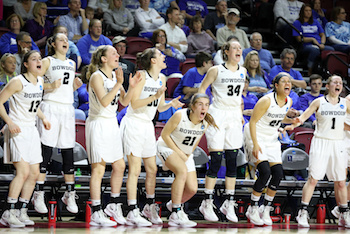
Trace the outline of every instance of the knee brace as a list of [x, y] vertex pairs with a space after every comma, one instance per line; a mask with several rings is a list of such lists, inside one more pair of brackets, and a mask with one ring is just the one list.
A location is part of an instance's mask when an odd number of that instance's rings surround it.
[[221, 166], [222, 157], [223, 153], [221, 152], [210, 152], [211, 160], [210, 164], [209, 165], [209, 169], [207, 171], [206, 175], [209, 177], [216, 178], [217, 176], [217, 174]]
[[61, 151], [63, 162], [63, 170], [64, 174], [74, 174], [74, 167], [73, 152], [73, 148], [69, 148], [71, 149], [61, 149]]
[[46, 173], [48, 164], [50, 162], [52, 155], [52, 150], [53, 148], [49, 146], [41, 144], [42, 152], [43, 161], [40, 165], [40, 173]]
[[234, 150], [225, 150], [226, 169], [226, 177], [231, 177], [235, 178], [237, 175], [237, 166], [236, 159], [237, 161], [238, 150], [236, 149]]
[[268, 186], [269, 189], [276, 191], [278, 189], [280, 182], [282, 179], [284, 175], [282, 166], [281, 164], [277, 164], [271, 167], [271, 173], [272, 177]]
[[257, 168], [259, 172], [259, 176], [255, 183], [253, 187], [254, 191], [261, 193], [265, 187], [270, 177], [271, 173], [271, 170], [268, 161], [262, 161], [262, 162], [258, 164]]

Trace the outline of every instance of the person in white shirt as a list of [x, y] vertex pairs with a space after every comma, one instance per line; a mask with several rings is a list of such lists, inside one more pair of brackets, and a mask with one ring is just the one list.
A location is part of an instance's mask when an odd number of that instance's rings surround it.
[[179, 50], [183, 53], [187, 53], [188, 45], [186, 36], [182, 29], [175, 25], [178, 23], [179, 19], [180, 10], [178, 8], [174, 7], [169, 7], [166, 13], [168, 20], [168, 22], [164, 24], [160, 27], [159, 28], [164, 30], [166, 32], [167, 38], [167, 43], [172, 46]]
[[152, 36], [154, 31], [159, 27], [165, 23], [164, 17], [163, 19], [154, 8], [149, 8], [150, 0], [139, 0], [140, 4], [140, 6], [135, 12], [135, 19], [137, 23], [140, 27], [141, 28], [141, 32], [139, 34], [140, 37], [142, 37], [150, 39]]

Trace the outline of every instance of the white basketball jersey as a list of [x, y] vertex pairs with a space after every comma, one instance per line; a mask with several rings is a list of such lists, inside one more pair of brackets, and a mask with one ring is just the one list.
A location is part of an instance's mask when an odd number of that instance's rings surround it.
[[217, 78], [212, 84], [211, 86], [213, 94], [213, 101], [212, 105], [216, 108], [221, 109], [231, 109], [236, 107], [240, 107], [241, 103], [241, 97], [245, 82], [246, 76], [246, 72], [244, 68], [238, 65], [237, 71], [233, 72], [226, 68], [224, 64], [222, 64], [217, 66], [218, 70]]
[[344, 123], [346, 119], [347, 113], [347, 109], [346, 100], [340, 97], [338, 103], [334, 105], [328, 102], [325, 96], [320, 98], [320, 105], [316, 113], [317, 124], [314, 132], [314, 136], [321, 138], [333, 140], [340, 140], [344, 138]]
[[37, 78], [37, 84], [35, 85], [26, 79], [23, 74], [16, 77], [21, 81], [23, 88], [20, 92], [15, 93], [10, 97], [9, 102], [10, 111], [9, 112], [9, 116], [12, 120], [18, 124], [24, 123], [27, 124], [31, 124], [35, 125], [36, 118], [38, 107], [42, 100], [43, 92], [43, 83], [41, 78]]
[[191, 122], [189, 118], [190, 110], [188, 109], [184, 109], [180, 110], [177, 110], [181, 112], [181, 119], [179, 123], [172, 133], [171, 132], [170, 136], [174, 142], [185, 154], [190, 155], [194, 150], [194, 148], [193, 148], [196, 143], [201, 137], [204, 132], [208, 126], [208, 124], [205, 120], [200, 123], [195, 125]]
[[[134, 117], [145, 120], [150, 121], [152, 121], [155, 115], [161, 98], [158, 99], [144, 106], [134, 110], [130, 104], [127, 110], [126, 116], [130, 117]], [[161, 88], [163, 84], [159, 76], [157, 80], [155, 80], [151, 77], [147, 71], [144, 71], [146, 76], [145, 77], [145, 83], [140, 95], [139, 99], [144, 99], [156, 94], [159, 88]]]
[[57, 80], [61, 78], [61, 85], [59, 88], [51, 90], [45, 90], [43, 98], [44, 101], [51, 101], [60, 103], [65, 104], [73, 104], [74, 100], [73, 89], [73, 84], [75, 76], [75, 66], [73, 61], [69, 59], [63, 61], [50, 56], [49, 55], [50, 65], [44, 77], [46, 83], [52, 83]]
[[[89, 87], [89, 116], [94, 117], [104, 117], [109, 118], [116, 117], [116, 112], [118, 108], [118, 101], [120, 94], [120, 90], [118, 90], [117, 94], [110, 104], [106, 107], [103, 107], [97, 97], [92, 87]], [[101, 70], [99, 70], [94, 73], [98, 74], [102, 77], [104, 84], [104, 89], [106, 93], [110, 92], [112, 90], [116, 83], [116, 77], [115, 72], [112, 72], [112, 80], [107, 77]]]
[[280, 127], [281, 123], [282, 122], [292, 103], [291, 98], [288, 96], [286, 99], [286, 103], [281, 108], [277, 103], [276, 98], [276, 94], [277, 93], [273, 92], [266, 95], [270, 100], [270, 105], [266, 112], [260, 119], [256, 124], [257, 137], [261, 139], [277, 140], [278, 138], [278, 128]]

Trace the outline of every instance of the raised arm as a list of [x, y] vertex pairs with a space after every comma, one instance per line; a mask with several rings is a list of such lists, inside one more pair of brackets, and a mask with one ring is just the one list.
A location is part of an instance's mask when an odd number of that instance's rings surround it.
[[214, 66], [209, 69], [200, 86], [198, 92], [201, 93], [205, 93], [207, 88], [216, 80], [218, 71], [217, 66]]

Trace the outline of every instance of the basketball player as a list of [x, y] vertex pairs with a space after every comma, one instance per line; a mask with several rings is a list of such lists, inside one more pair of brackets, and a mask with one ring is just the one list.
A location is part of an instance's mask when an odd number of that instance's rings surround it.
[[[153, 224], [163, 224], [158, 214], [158, 208], [155, 202], [155, 189], [157, 168], [155, 156], [156, 154], [156, 144], [154, 127], [152, 121], [155, 116], [157, 109], [161, 112], [166, 110], [171, 107], [178, 108], [184, 105], [178, 101], [179, 97], [165, 104], [164, 91], [166, 90], [165, 85], [165, 77], [159, 72], [166, 67], [165, 58], [158, 49], [150, 48], [137, 55], [137, 62], [144, 70], [140, 72], [142, 80], [137, 85], [126, 114], [121, 123], [121, 127], [123, 142], [124, 152], [127, 156], [129, 169], [127, 183], [127, 192], [129, 211], [127, 218], [127, 225], [150, 226]], [[137, 183], [141, 168], [141, 159], [143, 160], [146, 172], [146, 180], [145, 184], [147, 201], [142, 212], [144, 216], [148, 218], [150, 222], [140, 216], [140, 212], [137, 203]]]
[[[122, 205], [120, 195], [125, 167], [124, 157], [123, 159], [122, 141], [116, 116], [116, 112], [118, 108], [118, 99], [124, 107], [128, 105], [133, 94], [134, 88], [140, 80], [140, 73], [136, 73], [136, 77], [129, 79], [129, 87], [127, 95], [123, 88], [123, 72], [120, 66], [114, 73], [113, 70], [119, 66], [119, 55], [114, 47], [108, 45], [101, 46], [93, 53], [87, 76], [89, 80], [88, 88], [89, 92], [90, 102], [89, 116], [86, 122], [87, 149], [89, 161], [91, 165], [92, 169], [90, 184], [90, 194], [93, 212], [91, 219], [90, 225], [99, 226], [113, 226], [117, 224], [126, 224], [121, 207]], [[101, 205], [101, 186], [102, 178], [105, 172], [106, 163], [112, 163], [111, 186], [111, 197], [110, 202], [103, 213]], [[114, 218], [115, 222], [107, 218], [105, 213]]]
[[[283, 172], [281, 154], [281, 145], [278, 139], [279, 132], [278, 131], [281, 123], [292, 123], [291, 119], [287, 118], [286, 114], [292, 105], [292, 101], [289, 95], [292, 87], [291, 80], [292, 79], [288, 73], [281, 72], [273, 80], [274, 91], [261, 98], [254, 107], [251, 119], [244, 129], [245, 149], [249, 161], [255, 165], [259, 172], [258, 179], [254, 182], [253, 191], [251, 195], [251, 204], [248, 208], [246, 215], [254, 225], [272, 225], [272, 221], [270, 217], [271, 206], [280, 182], [283, 177]], [[259, 208], [259, 202], [262, 192], [265, 188], [271, 176], [267, 191], [264, 197], [264, 204]]]
[[37, 126], [41, 137], [43, 161], [40, 166], [40, 174], [37, 181], [36, 190], [34, 193], [32, 201], [35, 209], [38, 213], [47, 213], [47, 208], [45, 203], [43, 187], [46, 176], [47, 166], [51, 159], [53, 146], [61, 149], [63, 161], [63, 169], [66, 186], [67, 189], [62, 198], [63, 203], [67, 205], [67, 210], [72, 213], [78, 213], [78, 208], [75, 200], [76, 194], [74, 187], [74, 180], [73, 149], [75, 145], [75, 119], [74, 108], [72, 104], [74, 101], [73, 92], [82, 85], [81, 79], [75, 77], [75, 65], [74, 61], [66, 58], [66, 54], [69, 46], [67, 37], [63, 34], [55, 34], [48, 42], [49, 56], [43, 59], [42, 70], [41, 74], [45, 76], [44, 92], [43, 101], [40, 106], [43, 112], [50, 120], [52, 124], [52, 129], [48, 132], [39, 121]]
[[[41, 72], [42, 61], [39, 52], [34, 50], [25, 54], [23, 60], [21, 74], [11, 79], [0, 94], [0, 115], [6, 123], [5, 129], [4, 158], [4, 163], [13, 163], [16, 170], [16, 174], [10, 185], [5, 210], [1, 218], [0, 223], [6, 226], [13, 228], [23, 227], [26, 225], [34, 225], [34, 221], [30, 220], [27, 214], [27, 206], [34, 190], [36, 180], [39, 174], [39, 165], [42, 161], [39, 133], [35, 125], [37, 115], [47, 131], [50, 129], [50, 124], [41, 111], [39, 107], [43, 93], [43, 79], [39, 76]], [[3, 104], [9, 99], [10, 112], [7, 114]]]
[[207, 221], [218, 221], [218, 218], [213, 209], [214, 208], [213, 201], [214, 189], [216, 182], [217, 174], [221, 166], [221, 162], [224, 152], [226, 161], [225, 194], [226, 199], [219, 210], [225, 214], [227, 219], [233, 222], [239, 222], [234, 209], [236, 205], [234, 200], [235, 186], [237, 172], [236, 161], [238, 150], [242, 147], [243, 139], [242, 129], [243, 121], [241, 106], [242, 99], [241, 98], [247, 72], [246, 69], [238, 64], [242, 56], [242, 52], [241, 45], [236, 41], [228, 41], [222, 47], [222, 52], [225, 63], [213, 67], [209, 69], [199, 89], [199, 93], [204, 93], [210, 84], [211, 85], [213, 94], [213, 102], [208, 111], [213, 117], [219, 128], [209, 126], [206, 135], [211, 159], [209, 168], [206, 174], [205, 191], [205, 199], [203, 200], [199, 209]]
[[[350, 227], [350, 214], [347, 202], [346, 175], [347, 157], [344, 153], [345, 149], [343, 142], [344, 138], [344, 123], [346, 118], [347, 113], [350, 113], [350, 102], [343, 98], [339, 97], [343, 87], [342, 77], [333, 74], [327, 81], [326, 87], [328, 94], [323, 97], [318, 98], [313, 101], [308, 108], [298, 119], [299, 123], [285, 127], [288, 130], [300, 125], [305, 121], [315, 112], [317, 123], [313, 138], [311, 142], [309, 165], [309, 177], [303, 189], [301, 204], [301, 208], [298, 213], [297, 219], [299, 227], [309, 227], [308, 218], [308, 213], [307, 209], [318, 180], [322, 180], [326, 174], [329, 180], [334, 181], [334, 191], [338, 194], [339, 210], [340, 212], [338, 224], [340, 226]], [[345, 130], [350, 130], [349, 126], [348, 126]]]
[[167, 203], [167, 207], [172, 212], [169, 218], [169, 226], [186, 227], [193, 227], [197, 225], [195, 222], [189, 220], [187, 216], [183, 210], [181, 205], [187, 201], [195, 195], [198, 187], [195, 164], [192, 154], [209, 125], [216, 126], [215, 122], [211, 115], [207, 113], [210, 104], [209, 97], [205, 94], [200, 94], [196, 93], [191, 99], [190, 104], [188, 109], [183, 109], [176, 112], [169, 120], [162, 131], [161, 136], [157, 142], [157, 155], [161, 160], [163, 164], [175, 174], [175, 179], [172, 185], [171, 194], [171, 201]]

